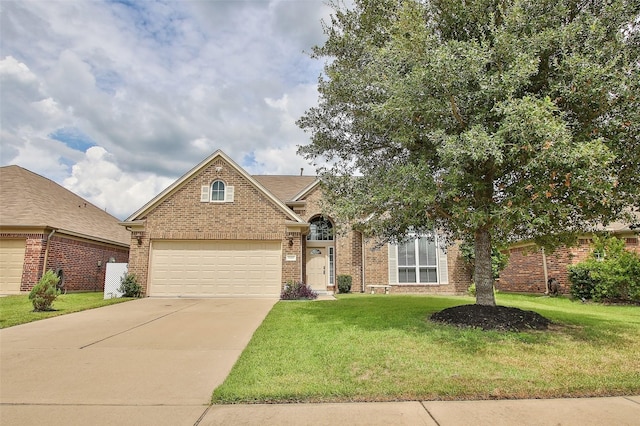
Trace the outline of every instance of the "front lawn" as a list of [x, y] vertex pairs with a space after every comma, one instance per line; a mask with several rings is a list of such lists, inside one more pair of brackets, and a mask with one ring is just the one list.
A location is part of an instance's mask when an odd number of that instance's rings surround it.
[[19, 295], [0, 297], [0, 329], [51, 317], [104, 306], [129, 300], [131, 298], [118, 298], [103, 300], [104, 295], [103, 292], [88, 292], [86, 293], [70, 293], [58, 296], [52, 306], [55, 311], [41, 312], [33, 312], [33, 306], [27, 295]]
[[555, 298], [498, 294], [498, 303], [538, 312], [554, 322], [549, 331], [528, 332], [490, 332], [431, 323], [427, 319], [433, 312], [456, 305], [473, 302], [472, 298], [389, 295], [343, 295], [336, 301], [278, 302], [255, 334], [224, 383], [213, 392], [213, 403], [261, 402], [429, 400], [572, 397], [639, 394], [640, 388], [640, 307], [595, 305]]

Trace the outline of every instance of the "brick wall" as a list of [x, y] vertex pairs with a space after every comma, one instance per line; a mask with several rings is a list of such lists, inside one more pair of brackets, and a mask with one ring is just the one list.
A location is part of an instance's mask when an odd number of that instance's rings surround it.
[[[335, 240], [336, 252], [336, 275], [344, 274], [352, 276], [352, 292], [358, 292], [367, 291], [366, 285], [389, 284], [388, 259], [388, 244], [380, 245], [373, 239], [363, 239], [361, 233], [343, 227], [338, 229]], [[458, 243], [448, 248], [447, 257], [448, 262], [449, 284], [443, 285], [420, 285], [394, 286], [393, 292], [419, 293], [460, 294], [465, 293], [471, 281], [470, 274], [466, 265], [459, 255]], [[323, 213], [321, 189], [319, 187], [307, 196], [305, 208], [295, 210], [307, 221]], [[363, 272], [363, 249], [364, 251], [364, 285], [362, 276]]]
[[[205, 167], [166, 198], [147, 215], [144, 231], [139, 245], [136, 234], [132, 236], [129, 271], [136, 274], [141, 285], [146, 293], [148, 281], [148, 271], [150, 248], [153, 240], [168, 239], [190, 240], [195, 239], [220, 240], [281, 240], [283, 250], [282, 263], [282, 281], [301, 279], [302, 249], [299, 232], [287, 232], [286, 221], [292, 220], [265, 195], [223, 159], [219, 158]], [[200, 202], [201, 186], [208, 186], [216, 180], [221, 180], [228, 186], [233, 186], [235, 191], [233, 203]], [[296, 261], [285, 261], [287, 254], [296, 255]]]
[[[532, 245], [525, 245], [511, 248], [508, 265], [502, 273], [496, 286], [499, 290], [504, 291], [535, 293], [546, 293], [546, 283], [544, 277], [543, 254], [541, 249], [537, 249]], [[567, 247], [563, 246], [551, 253], [545, 253], [547, 265], [547, 278], [556, 278], [560, 285], [559, 289], [561, 293], [568, 294], [570, 289], [570, 283], [568, 277], [568, 266], [579, 263], [588, 258], [592, 250], [592, 239], [587, 237], [581, 237], [575, 247]], [[634, 235], [621, 235], [626, 243], [626, 249], [640, 253], [640, 247], [638, 237]]]
[[451, 292], [458, 294], [465, 294], [472, 281], [472, 272], [469, 264], [464, 260], [460, 254], [460, 242], [458, 241], [447, 248], [447, 258], [448, 266], [449, 282], [452, 287]]
[[20, 289], [21, 292], [29, 292], [39, 280], [43, 273], [43, 268], [46, 240], [47, 235], [43, 234], [26, 234], [25, 259], [23, 269], [22, 279]]
[[[25, 239], [25, 253], [20, 292], [28, 292], [35, 286], [46, 270], [63, 270], [65, 288], [69, 291], [102, 291], [104, 287], [104, 271], [106, 262], [113, 257], [117, 262], [126, 263], [128, 259], [128, 249], [118, 246], [93, 242], [86, 240], [65, 236], [59, 233], [53, 235], [49, 243], [46, 269], [44, 264], [48, 233], [15, 234], [2, 234], [1, 238], [18, 238]], [[102, 268], [96, 267], [99, 259], [102, 263]]]
[[508, 265], [500, 274], [500, 278], [496, 283], [496, 288], [501, 291], [506, 291], [532, 293], [544, 293], [546, 288], [544, 277], [542, 254], [541, 250], [536, 250], [534, 246], [529, 245], [510, 249]]
[[388, 247], [387, 243], [381, 246], [371, 239], [367, 239], [365, 243], [365, 288], [359, 290], [367, 291], [366, 285], [371, 285], [388, 284], [389, 280], [388, 261]]
[[111, 257], [118, 263], [128, 263], [128, 249], [70, 238], [56, 234], [51, 238], [47, 260], [47, 270], [62, 270], [64, 275], [64, 287], [69, 291], [104, 291], [104, 285], [106, 264]]

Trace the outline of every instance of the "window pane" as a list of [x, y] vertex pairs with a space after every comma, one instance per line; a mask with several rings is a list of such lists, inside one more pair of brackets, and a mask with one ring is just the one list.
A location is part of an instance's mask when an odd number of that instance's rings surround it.
[[211, 201], [224, 201], [225, 197], [224, 196], [225, 186], [223, 182], [221, 181], [215, 181], [212, 185]]
[[307, 240], [322, 241], [329, 241], [333, 240], [333, 231], [331, 222], [322, 218], [316, 218], [310, 222], [310, 232], [307, 236]]
[[420, 265], [425, 266], [436, 266], [436, 245], [434, 240], [429, 240], [431, 238], [423, 237], [420, 238], [418, 243], [419, 249], [419, 255]]
[[422, 265], [427, 265], [427, 242], [428, 242], [426, 238], [421, 238], [418, 240], [419, 260], [419, 264]]
[[399, 268], [399, 274], [398, 278], [400, 283], [416, 283], [416, 272], [415, 268], [409, 268], [401, 267], [403, 268]]
[[334, 284], [334, 249], [333, 247], [329, 247], [329, 274], [329, 284], [332, 285]]
[[423, 283], [437, 283], [437, 275], [436, 268], [420, 268], [420, 282]]
[[412, 266], [416, 264], [415, 249], [415, 241], [404, 243], [398, 246], [398, 264], [405, 266]]

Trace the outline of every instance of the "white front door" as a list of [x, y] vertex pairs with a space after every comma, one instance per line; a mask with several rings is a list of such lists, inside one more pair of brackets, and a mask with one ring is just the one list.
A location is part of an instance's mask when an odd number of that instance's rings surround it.
[[328, 272], [327, 263], [327, 256], [328, 248], [322, 247], [315, 248], [311, 247], [306, 249], [306, 283], [315, 291], [327, 291], [327, 276]]

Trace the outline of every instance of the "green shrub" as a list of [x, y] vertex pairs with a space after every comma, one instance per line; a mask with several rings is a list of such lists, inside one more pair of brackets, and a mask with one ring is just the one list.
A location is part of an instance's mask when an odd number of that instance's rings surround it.
[[51, 311], [53, 301], [57, 298], [61, 291], [56, 287], [60, 279], [52, 270], [48, 270], [42, 277], [36, 285], [32, 289], [28, 296], [31, 301], [35, 311], [39, 312], [44, 311]]
[[348, 293], [351, 291], [352, 283], [352, 276], [348, 275], [338, 275], [337, 277], [338, 289], [339, 293]]
[[123, 297], [133, 297], [137, 298], [142, 296], [142, 290], [141, 286], [137, 282], [137, 278], [135, 274], [131, 274], [127, 273], [121, 279], [121, 284], [118, 290], [119, 292], [123, 293]]
[[624, 241], [614, 237], [602, 238], [595, 237], [593, 251], [588, 259], [569, 268], [569, 279], [571, 283], [571, 293], [573, 297], [584, 299], [592, 299], [597, 302], [640, 302], [640, 255], [626, 250]]
[[296, 300], [307, 299], [312, 300], [317, 298], [318, 296], [317, 292], [313, 291], [309, 286], [301, 282], [288, 281], [281, 294], [281, 300]]
[[476, 295], [476, 287], [474, 282], [472, 282], [470, 286], [467, 289], [467, 294], [470, 296], [475, 297]]
[[590, 271], [595, 267], [594, 262], [582, 262], [575, 265], [569, 266], [568, 270], [570, 285], [570, 293], [573, 298], [583, 300], [591, 299], [593, 296], [593, 291], [596, 284], [590, 273]]

